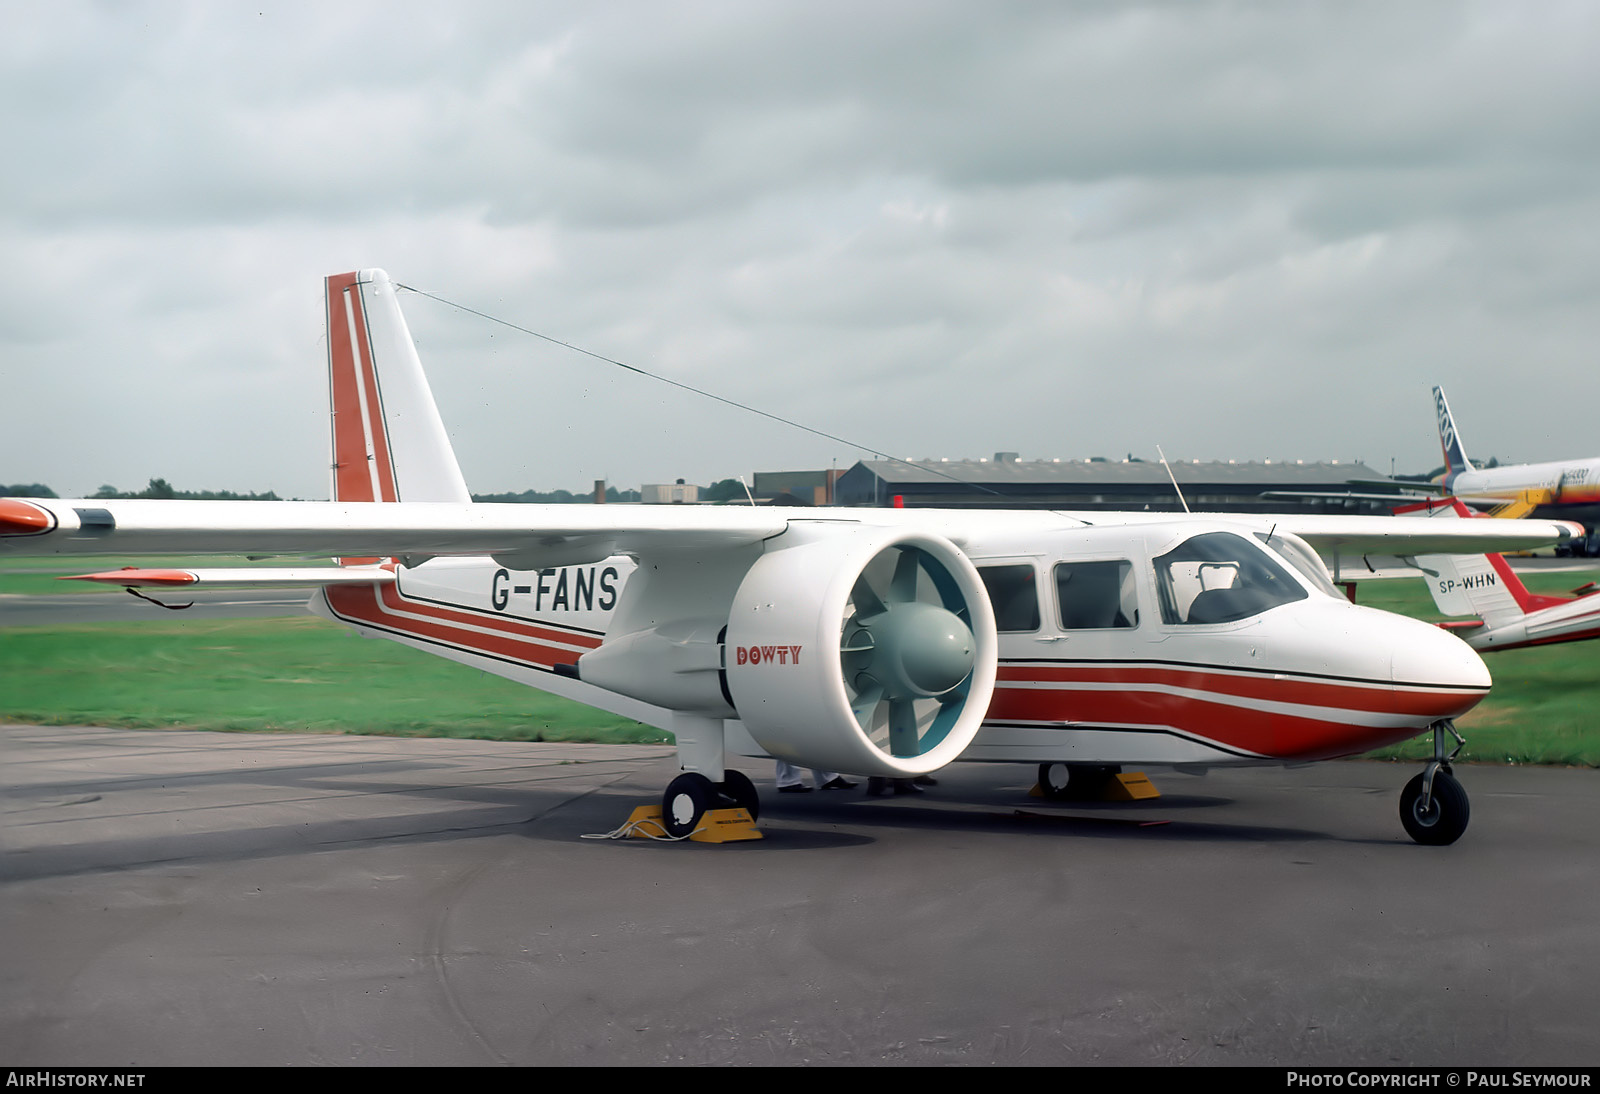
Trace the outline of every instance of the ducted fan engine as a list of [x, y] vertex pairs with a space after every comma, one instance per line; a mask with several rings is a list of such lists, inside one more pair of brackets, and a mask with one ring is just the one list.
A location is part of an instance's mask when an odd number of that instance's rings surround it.
[[799, 524], [773, 542], [744, 578], [735, 597], [725, 639], [724, 662], [727, 685], [738, 715], [754, 738], [772, 755], [805, 766], [855, 774], [908, 777], [933, 771], [954, 759], [972, 740], [983, 720], [993, 690], [998, 650], [993, 615], [983, 583], [967, 557], [943, 537], [892, 530]]

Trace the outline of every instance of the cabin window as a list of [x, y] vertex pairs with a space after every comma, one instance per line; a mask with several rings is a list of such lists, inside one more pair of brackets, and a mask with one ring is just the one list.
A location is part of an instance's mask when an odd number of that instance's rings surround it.
[[1081, 629], [1132, 628], [1138, 626], [1138, 603], [1134, 585], [1134, 570], [1130, 561], [1112, 561], [1062, 562], [1054, 568], [1060, 624], [1064, 630]]
[[1276, 561], [1258, 546], [1240, 536], [1223, 531], [1195, 536], [1172, 551], [1154, 560], [1163, 618], [1168, 624], [1212, 624], [1230, 622], [1254, 616], [1277, 606], [1307, 598], [1309, 593]]
[[1036, 631], [1040, 625], [1039, 601], [1034, 568], [1027, 564], [979, 567], [978, 571], [987, 589], [999, 633]]

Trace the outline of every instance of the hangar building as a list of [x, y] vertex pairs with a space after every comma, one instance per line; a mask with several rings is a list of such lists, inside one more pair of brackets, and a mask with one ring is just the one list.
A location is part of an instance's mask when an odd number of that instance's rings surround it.
[[[1183, 508], [1163, 465], [1157, 461], [1106, 461], [1102, 460], [1020, 461], [1012, 453], [998, 453], [994, 460], [860, 461], [843, 473], [835, 486], [835, 504], [843, 506], [892, 506], [897, 495], [908, 508], [976, 508], [980, 507], [1176, 511]], [[1359, 462], [1192, 462], [1174, 461], [1169, 464], [1188, 504], [1195, 511], [1251, 513], [1292, 512], [1387, 513], [1383, 502], [1338, 496], [1321, 498], [1272, 494], [1278, 492], [1344, 495], [1353, 492], [1372, 493], [1373, 486], [1351, 486], [1351, 479], [1378, 480], [1385, 478]]]

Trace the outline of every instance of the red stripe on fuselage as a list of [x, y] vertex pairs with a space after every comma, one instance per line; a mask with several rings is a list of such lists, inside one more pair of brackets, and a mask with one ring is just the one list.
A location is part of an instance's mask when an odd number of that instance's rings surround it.
[[573, 632], [536, 624], [530, 624], [500, 616], [442, 607], [408, 597], [395, 584], [381, 587], [384, 605], [391, 609], [425, 616], [445, 622], [492, 628], [523, 637], [583, 646], [588, 649], [597, 648], [602, 644], [602, 639], [592, 634]]
[[[1062, 664], [1056, 665], [1000, 665], [996, 684], [1033, 682], [1072, 685], [1082, 684], [1174, 687], [1241, 698], [1356, 711], [1439, 717], [1449, 717], [1476, 704], [1487, 692], [1483, 690], [1434, 690], [1420, 684], [1414, 688], [1367, 681], [1342, 682], [1322, 681], [1299, 677], [1230, 672], [1201, 666], [1159, 666], [1147, 665]], [[1061, 689], [1040, 689], [1079, 693], [1070, 687]]]
[[[1199, 668], [1120, 665], [1004, 665], [985, 720], [1167, 730], [1211, 742], [1230, 751], [1294, 760], [1316, 760], [1361, 752], [1413, 736], [1437, 719], [1458, 716], [1478, 703], [1487, 691], [1437, 690], [1360, 683], [1344, 684], [1295, 678], [1283, 679]], [[1355, 715], [1386, 714], [1396, 716], [1402, 724], [1371, 726], [1331, 720], [1327, 711], [1340, 709]], [[1305, 714], [1257, 709], [1249, 704], [1266, 702], [1308, 708]], [[1045, 687], [1017, 686], [1029, 682], [1053, 684]], [[1171, 694], [1167, 688], [1181, 689], [1192, 694]], [[1197, 696], [1195, 692], [1210, 692], [1216, 699]]]
[[1091, 727], [1158, 729], [1209, 742], [1226, 751], [1279, 759], [1311, 761], [1355, 754], [1414, 736], [1420, 731], [1414, 727], [1371, 727], [1257, 711], [1224, 704], [1154, 693], [1073, 692], [1070, 712], [1042, 697], [1051, 693], [997, 688], [985, 720], [1058, 723], [1062, 728]]
[[[539, 668], [550, 668], [557, 664], [574, 663], [582, 653], [601, 644], [601, 639], [589, 634], [577, 634], [496, 617], [442, 608], [405, 598], [393, 585], [377, 588], [358, 586], [330, 587], [323, 590], [330, 606], [341, 619], [368, 624], [474, 652], [484, 653]], [[545, 644], [550, 641], [584, 647], [575, 651]], [[468, 628], [492, 628], [494, 635]]]

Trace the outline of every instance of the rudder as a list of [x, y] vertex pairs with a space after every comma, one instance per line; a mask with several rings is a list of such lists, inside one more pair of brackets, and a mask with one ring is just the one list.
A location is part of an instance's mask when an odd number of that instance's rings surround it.
[[1499, 555], [1454, 556], [1433, 555], [1419, 557], [1415, 560], [1427, 578], [1430, 591], [1439, 611], [1448, 616], [1477, 615], [1490, 627], [1523, 617], [1525, 611], [1519, 597], [1527, 592]]
[[338, 501], [470, 502], [470, 497], [398, 302], [395, 286], [383, 270], [362, 270], [326, 278], [326, 305], [331, 415], [332, 499]]

